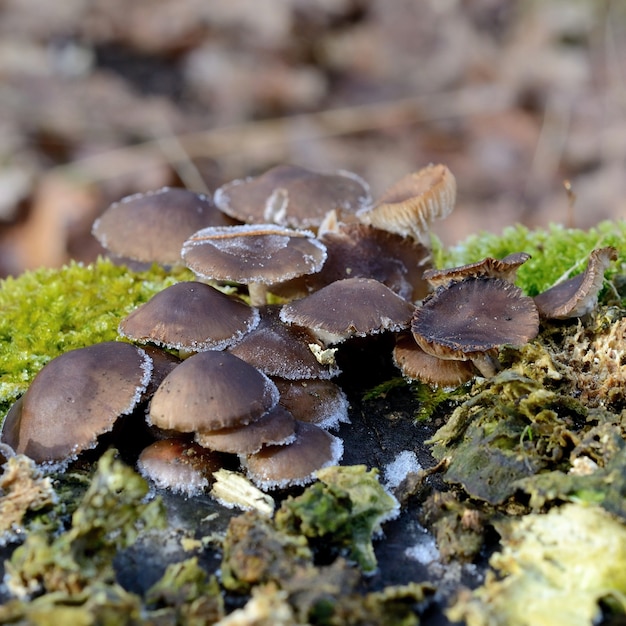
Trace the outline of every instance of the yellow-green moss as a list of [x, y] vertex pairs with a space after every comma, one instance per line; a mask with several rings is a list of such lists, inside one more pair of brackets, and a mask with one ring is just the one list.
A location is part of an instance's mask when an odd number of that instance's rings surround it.
[[605, 274], [610, 277], [623, 270], [626, 265], [626, 220], [602, 222], [590, 230], [569, 229], [559, 225], [552, 225], [546, 229], [531, 230], [519, 224], [505, 228], [500, 235], [483, 232], [472, 235], [456, 246], [448, 249], [437, 246], [435, 258], [437, 267], [450, 267], [477, 261], [489, 256], [496, 258], [501, 258], [511, 253], [524, 251], [531, 255], [531, 259], [519, 268], [516, 284], [530, 295], [535, 295], [551, 286], [562, 277], [576, 274], [584, 270], [588, 256], [592, 249], [607, 246], [614, 246], [618, 252], [618, 259]]
[[172, 273], [156, 266], [147, 271], [134, 272], [123, 266], [117, 266], [107, 260], [99, 259], [94, 263], [87, 265], [72, 263], [60, 269], [41, 269], [3, 280], [0, 284], [0, 416], [4, 415], [11, 403], [24, 392], [35, 375], [49, 360], [69, 350], [116, 338], [119, 321], [131, 310], [165, 287], [190, 276], [187, 270], [178, 270]]

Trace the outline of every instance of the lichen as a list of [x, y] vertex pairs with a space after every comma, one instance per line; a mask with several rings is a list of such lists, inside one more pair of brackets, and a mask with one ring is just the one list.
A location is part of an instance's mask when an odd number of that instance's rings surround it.
[[37, 372], [51, 359], [72, 349], [84, 347], [98, 342], [116, 339], [118, 325], [123, 316], [166, 286], [190, 276], [187, 270], [166, 271], [156, 265], [147, 271], [135, 272], [123, 266], [117, 266], [108, 260], [100, 258], [94, 264], [84, 265], [73, 262], [60, 269], [40, 269], [24, 273], [16, 278], [7, 278], [0, 283], [0, 398], [0, 417], [3, 417], [12, 402], [25, 391]]
[[544, 514], [531, 514], [499, 526], [502, 537], [502, 549], [490, 558], [491, 569], [483, 585], [471, 592], [462, 593], [447, 615], [452, 621], [463, 620], [469, 626], [550, 626], [561, 624], [571, 626], [585, 626], [598, 622], [602, 615], [601, 603], [604, 608], [613, 607], [620, 613], [626, 612], [626, 527], [597, 505], [568, 504]]
[[302, 535], [310, 539], [323, 540], [327, 547], [334, 546], [357, 562], [364, 572], [371, 572], [376, 569], [377, 563], [372, 542], [374, 536], [380, 532], [382, 523], [398, 514], [400, 504], [378, 483], [378, 470], [368, 470], [365, 466], [328, 467], [317, 472], [318, 482], [309, 487], [302, 495], [286, 499], [276, 514], [276, 526], [290, 534]]

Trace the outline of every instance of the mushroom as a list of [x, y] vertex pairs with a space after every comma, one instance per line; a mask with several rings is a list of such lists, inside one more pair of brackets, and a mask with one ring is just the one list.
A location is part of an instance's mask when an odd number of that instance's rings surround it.
[[279, 316], [284, 322], [294, 324], [308, 328], [327, 345], [339, 343], [351, 337], [368, 335], [388, 330], [397, 331], [408, 328], [414, 307], [383, 284], [376, 280], [365, 278], [350, 278], [334, 282], [303, 298], [284, 305]]
[[400, 333], [396, 339], [396, 344], [393, 351], [393, 359], [395, 364], [401, 371], [404, 377], [413, 380], [419, 380], [430, 385], [441, 387], [456, 387], [470, 380], [476, 375], [477, 371], [471, 361], [443, 359], [427, 353], [419, 347], [413, 338], [409, 333]]
[[16, 452], [25, 454], [37, 462], [67, 462], [84, 450], [95, 447], [99, 436], [111, 430], [119, 416], [132, 412], [141, 400], [151, 377], [152, 361], [141, 348], [122, 342], [104, 342], [64, 353], [47, 363], [34, 379], [25, 394], [12, 406], [5, 420], [0, 440], [10, 445]]
[[139, 456], [137, 463], [137, 468], [142, 475], [153, 483], [158, 489], [167, 489], [190, 496], [200, 493], [214, 482], [213, 473], [224, 467], [225, 463], [224, 456], [219, 453], [206, 449], [194, 442], [181, 438], [167, 438], [155, 442], [146, 447]]
[[237, 297], [230, 296], [207, 284], [195, 281], [185, 281], [170, 286], [157, 293], [148, 301], [133, 311], [121, 321], [118, 331], [123, 336], [139, 343], [149, 342], [185, 353], [209, 350], [222, 350], [235, 344], [247, 333], [257, 326], [260, 318], [258, 310], [250, 307]]
[[439, 358], [457, 360], [470, 360], [485, 377], [492, 376], [498, 368], [497, 351], [503, 344], [520, 345], [526, 343], [537, 335], [539, 326], [538, 312], [532, 298], [523, 295], [520, 289], [506, 280], [495, 278], [469, 278], [438, 289], [423, 301], [422, 305], [416, 308], [411, 324], [411, 331], [416, 342], [424, 351]]
[[354, 173], [340, 171], [335, 174], [322, 174], [292, 165], [278, 165], [258, 177], [232, 181], [219, 188], [214, 195], [215, 202], [219, 209], [231, 217], [246, 223], [272, 223], [295, 228], [317, 228], [329, 211], [337, 211], [341, 216], [352, 214], [371, 203], [368, 184]]
[[340, 423], [350, 423], [348, 412], [349, 404], [346, 394], [340, 387], [331, 381], [318, 379], [300, 380], [289, 380], [273, 377], [272, 379], [280, 393], [279, 404], [290, 411], [295, 418], [302, 422], [313, 423], [324, 429], [332, 429], [338, 427]]
[[317, 235], [319, 239], [327, 248], [327, 259], [320, 271], [279, 285], [272, 290], [276, 294], [289, 297], [300, 297], [338, 280], [357, 277], [372, 278], [382, 282], [399, 295], [409, 301], [416, 301], [426, 296], [429, 290], [427, 282], [422, 278], [422, 273], [431, 266], [431, 251], [418, 241], [356, 222], [338, 224], [335, 230], [327, 231]]
[[146, 263], [159, 263], [165, 265], [181, 265], [180, 250], [184, 241], [195, 232], [207, 226], [227, 226], [236, 223], [216, 208], [211, 198], [185, 189], [165, 187], [155, 191], [128, 196], [109, 206], [93, 224], [92, 233], [100, 243], [105, 248], [114, 256]]
[[617, 250], [612, 247], [606, 247], [593, 250], [590, 254], [588, 264], [585, 271], [548, 289], [533, 298], [542, 318], [557, 319], [565, 319], [575, 317], [581, 317], [591, 312], [597, 304], [598, 296], [603, 284], [605, 271], [613, 260], [617, 259]]
[[324, 364], [320, 363], [310, 347], [318, 345], [318, 340], [308, 329], [283, 323], [279, 318], [280, 306], [269, 305], [261, 308], [261, 320], [259, 325], [234, 346], [229, 348], [229, 352], [249, 363], [269, 376], [276, 376], [288, 379], [330, 378], [339, 374], [340, 370], [334, 363]]
[[265, 446], [258, 452], [243, 458], [242, 462], [251, 481], [261, 488], [267, 490], [286, 487], [293, 485], [304, 485], [314, 480], [314, 473], [318, 470], [338, 463], [343, 455], [343, 441], [313, 424], [296, 422], [296, 434], [294, 442], [284, 445]]
[[208, 431], [198, 431], [195, 435], [195, 441], [205, 448], [217, 451], [243, 455], [252, 454], [259, 451], [263, 445], [283, 445], [292, 441], [295, 437], [295, 420], [292, 414], [285, 408], [279, 404], [272, 409], [265, 413], [261, 418], [244, 426]]
[[166, 377], [156, 391], [150, 403], [148, 419], [151, 424], [165, 431], [175, 431], [185, 433], [211, 431], [242, 426], [258, 419], [278, 403], [279, 395], [277, 388], [268, 377], [246, 362], [227, 352], [207, 351], [197, 353], [184, 361]]
[[430, 284], [432, 288], [436, 288], [471, 277], [500, 278], [514, 284], [518, 268], [530, 258], [530, 254], [523, 252], [509, 254], [501, 260], [489, 257], [477, 262], [457, 267], [442, 269], [431, 269], [424, 271], [423, 278]]
[[431, 165], [402, 178], [386, 190], [374, 206], [360, 211], [356, 214], [361, 222], [389, 232], [396, 233], [404, 237], [411, 237], [426, 246], [430, 246], [429, 226], [436, 219], [443, 219], [453, 211], [456, 198], [456, 181], [450, 170], [444, 165]]
[[183, 245], [182, 256], [187, 266], [200, 278], [243, 283], [247, 284], [252, 306], [266, 303], [266, 293], [269, 285], [320, 270], [326, 258], [326, 250], [311, 231], [295, 230], [269, 224], [250, 224], [242, 226], [207, 228], [192, 235]]

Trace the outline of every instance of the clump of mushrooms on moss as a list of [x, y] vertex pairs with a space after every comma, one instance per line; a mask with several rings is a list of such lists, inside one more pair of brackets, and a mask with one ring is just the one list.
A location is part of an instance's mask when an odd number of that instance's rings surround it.
[[405, 377], [440, 386], [457, 386], [477, 375], [492, 376], [499, 368], [498, 352], [503, 345], [523, 345], [537, 336], [541, 319], [584, 315], [593, 309], [606, 267], [616, 255], [612, 247], [593, 251], [586, 272], [531, 299], [514, 285], [517, 269], [530, 258], [522, 251], [499, 260], [490, 257], [473, 264], [442, 270], [432, 269], [429, 225], [454, 210], [457, 182], [446, 165], [430, 165], [399, 180], [373, 202], [366, 183], [351, 173], [321, 174], [292, 166], [279, 166], [258, 177], [226, 183], [211, 198], [184, 190], [168, 189], [130, 197], [112, 205], [94, 224], [93, 233], [117, 260], [186, 266], [195, 276], [168, 287], [119, 321], [120, 341], [90, 346], [61, 355], [47, 364], [8, 413], [0, 440], [40, 463], [67, 463], [106, 438], [113, 438], [123, 422], [141, 431], [142, 450], [136, 450], [140, 470], [158, 485], [190, 494], [209, 486], [218, 467], [242, 468], [258, 487], [272, 489], [313, 481], [317, 470], [341, 461], [342, 441], [327, 431], [349, 421], [347, 396], [333, 380], [341, 373], [334, 354], [352, 341], [385, 332], [397, 338], [392, 359]]

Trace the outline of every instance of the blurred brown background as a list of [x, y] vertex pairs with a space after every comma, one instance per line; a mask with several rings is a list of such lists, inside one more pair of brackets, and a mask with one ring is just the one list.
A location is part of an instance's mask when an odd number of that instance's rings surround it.
[[[100, 251], [89, 233], [92, 220], [110, 203], [128, 194], [169, 185], [184, 185], [199, 191], [211, 191], [228, 180], [258, 173], [280, 162], [291, 162], [320, 171], [351, 170], [368, 180], [375, 196], [397, 178], [430, 162], [445, 162], [458, 177], [459, 195], [456, 212], [435, 231], [449, 245], [483, 228], [496, 232], [514, 221], [540, 227], [555, 221], [587, 228], [602, 219], [625, 217], [626, 176], [626, 3], [619, 0], [89, 0], [0, 0], [0, 275], [15, 274], [29, 267], [58, 265], [72, 258], [91, 261]], [[577, 199], [571, 212], [562, 181], [570, 180]]]

